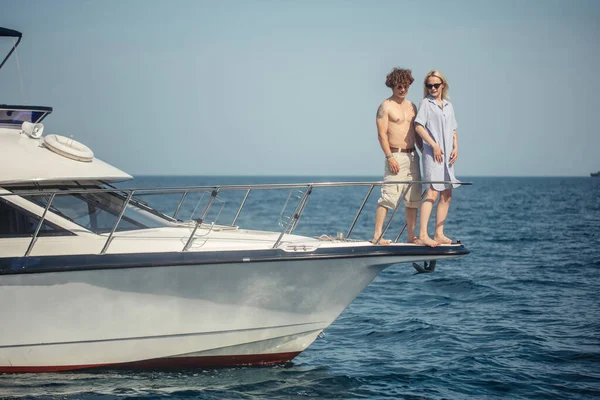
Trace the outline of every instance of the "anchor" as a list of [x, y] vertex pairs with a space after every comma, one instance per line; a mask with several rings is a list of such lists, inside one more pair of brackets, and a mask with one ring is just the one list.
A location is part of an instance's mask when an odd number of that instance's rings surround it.
[[431, 260], [428, 265], [427, 261], [424, 261], [424, 266], [422, 267], [418, 264], [414, 262], [413, 262], [412, 266], [416, 269], [417, 273], [431, 273], [435, 271], [435, 267], [437, 260]]

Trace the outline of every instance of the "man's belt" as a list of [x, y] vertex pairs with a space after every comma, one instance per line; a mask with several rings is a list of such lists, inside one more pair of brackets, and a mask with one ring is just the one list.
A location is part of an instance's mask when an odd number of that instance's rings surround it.
[[415, 148], [409, 148], [403, 149], [394, 147], [390, 147], [391, 152], [394, 153], [400, 152], [405, 153], [411, 153], [415, 151]]

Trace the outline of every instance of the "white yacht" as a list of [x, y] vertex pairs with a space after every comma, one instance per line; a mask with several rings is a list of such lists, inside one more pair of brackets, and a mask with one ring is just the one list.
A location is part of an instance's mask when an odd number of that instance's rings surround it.
[[[112, 184], [133, 179], [130, 175], [98, 159], [88, 147], [70, 138], [45, 132], [45, 119], [53, 110], [49, 107], [0, 105], [0, 304], [0, 373], [60, 371], [94, 368], [153, 368], [265, 364], [289, 361], [308, 347], [382, 270], [394, 264], [461, 257], [469, 253], [463, 244], [440, 245], [436, 248], [400, 243], [383, 246], [349, 238], [372, 190], [383, 182], [250, 185], [133, 189], [117, 188]], [[313, 191], [353, 185], [364, 186], [368, 192], [349, 228], [340, 237], [299, 235], [294, 233]], [[287, 215], [280, 213], [281, 230], [269, 231], [238, 225], [250, 197], [274, 190], [288, 190], [301, 194], [296, 201], [289, 200]], [[240, 193], [240, 202], [234, 206], [232, 221], [225, 223], [208, 222], [208, 217], [224, 193]], [[149, 194], [177, 196], [179, 200], [169, 215], [140, 198]], [[187, 197], [205, 194], [197, 218], [182, 220], [179, 213]], [[0, 27], [0, 36], [22, 37], [20, 33]]]

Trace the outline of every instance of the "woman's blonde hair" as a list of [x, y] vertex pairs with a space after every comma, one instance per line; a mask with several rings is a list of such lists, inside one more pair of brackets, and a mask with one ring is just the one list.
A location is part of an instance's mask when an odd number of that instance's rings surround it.
[[424, 98], [428, 96], [429, 92], [426, 86], [427, 82], [427, 80], [431, 77], [435, 77], [439, 78], [442, 82], [443, 84], [442, 95], [442, 99], [449, 99], [448, 90], [449, 92], [449, 86], [447, 80], [443, 74], [440, 71], [436, 70], [432, 70], [425, 76], [423, 89], [424, 87]]

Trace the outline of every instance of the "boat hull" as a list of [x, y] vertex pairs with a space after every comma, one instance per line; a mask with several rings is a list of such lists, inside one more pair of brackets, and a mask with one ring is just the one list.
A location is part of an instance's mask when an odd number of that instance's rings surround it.
[[308, 258], [235, 263], [172, 265], [123, 268], [87, 269], [7, 274], [0, 276], [0, 301], [7, 306], [0, 313], [4, 326], [0, 334], [0, 372], [41, 372], [103, 367], [148, 368], [240, 365], [273, 363], [289, 361], [308, 347], [316, 338], [382, 270], [392, 264], [403, 261], [402, 257], [391, 256], [312, 259]]

